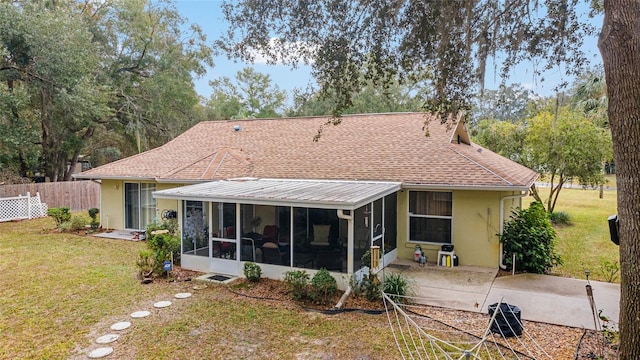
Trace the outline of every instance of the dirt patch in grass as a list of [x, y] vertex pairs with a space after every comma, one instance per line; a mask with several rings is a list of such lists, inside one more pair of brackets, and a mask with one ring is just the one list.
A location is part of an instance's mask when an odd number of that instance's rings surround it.
[[[617, 359], [617, 345], [614, 339], [606, 338], [602, 332], [581, 329], [528, 321], [522, 321], [526, 333], [519, 339], [513, 338], [504, 339], [498, 335], [492, 335], [492, 340], [504, 345], [504, 349], [511, 348], [523, 354], [533, 354], [537, 358], [570, 359], [593, 359], [597, 358]], [[453, 310], [427, 306], [415, 306], [407, 305], [407, 311], [413, 314], [413, 318], [427, 329], [449, 333], [458, 331], [463, 336], [469, 336], [471, 341], [480, 341], [489, 321], [489, 314]], [[341, 297], [342, 291], [332, 299], [331, 306], [322, 306], [309, 301], [292, 301], [286, 286], [282, 281], [263, 279], [259, 282], [253, 283], [240, 279], [227, 287], [234, 295], [260, 301], [273, 301], [280, 302], [282, 306], [293, 309], [297, 308], [301, 311], [319, 311], [323, 314], [331, 313], [331, 308]], [[384, 304], [380, 301], [370, 301], [360, 296], [351, 295], [347, 300], [343, 307], [348, 312], [360, 310], [363, 317], [367, 313], [384, 312]], [[399, 357], [398, 350], [394, 349], [388, 354], [389, 358]], [[303, 359], [315, 357], [301, 357]]]
[[[287, 288], [285, 282], [268, 279], [262, 279], [258, 282], [249, 282], [244, 279], [239, 279], [229, 285], [229, 290], [239, 295], [264, 300], [271, 300], [294, 303], [304, 309], [315, 310], [324, 310], [328, 311], [332, 310], [339, 301], [344, 292], [339, 291], [322, 304], [316, 303], [310, 299], [306, 299], [299, 301], [293, 301]], [[342, 309], [378, 310], [383, 311], [384, 307], [381, 301], [370, 301], [363, 297], [353, 295], [348, 297], [342, 307]]]
[[[292, 359], [401, 359], [386, 318], [383, 302], [373, 302], [352, 294], [344, 304], [345, 312], [330, 312], [343, 293], [336, 294], [327, 305], [315, 304], [309, 300], [300, 302], [292, 300], [285, 284], [281, 281], [265, 279], [253, 284], [241, 278], [228, 285], [188, 280], [200, 274], [175, 268], [183, 280], [168, 281], [160, 278], [152, 284], [138, 286], [155, 289], [148, 299], [132, 303], [125, 313], [104, 318], [89, 329], [88, 341], [82, 346], [77, 346], [72, 358], [81, 359], [98, 345], [92, 343], [96, 337], [108, 332], [110, 324], [123, 320], [131, 321], [134, 325], [121, 333], [121, 337], [114, 345], [114, 358], [165, 358], [188, 359], [195, 358]], [[522, 343], [497, 336], [492, 339], [527, 354], [532, 350], [537, 358], [572, 359], [592, 359], [603, 354], [605, 359], [616, 359], [615, 347], [603, 343], [601, 333], [574, 328], [524, 321], [524, 329], [530, 337], [522, 337]], [[456, 337], [467, 337], [470, 342], [479, 340], [489, 321], [489, 315], [424, 306], [411, 307], [406, 308], [425, 331], [435, 335], [452, 334]], [[144, 309], [151, 310], [152, 316], [142, 319], [129, 319], [129, 313]], [[170, 299], [174, 304], [164, 309], [153, 309], [153, 302]], [[181, 300], [174, 299], [173, 295], [179, 292], [192, 292], [193, 297]], [[208, 287], [196, 290], [204, 284]]]

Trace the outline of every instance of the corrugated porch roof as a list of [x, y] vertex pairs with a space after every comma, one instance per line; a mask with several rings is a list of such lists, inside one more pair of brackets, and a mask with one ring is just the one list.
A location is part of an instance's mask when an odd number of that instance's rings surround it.
[[224, 202], [281, 206], [294, 206], [354, 210], [374, 200], [395, 192], [401, 189], [401, 182], [347, 181], [313, 180], [264, 179], [244, 178], [209, 182], [153, 192], [154, 198], [201, 201]]

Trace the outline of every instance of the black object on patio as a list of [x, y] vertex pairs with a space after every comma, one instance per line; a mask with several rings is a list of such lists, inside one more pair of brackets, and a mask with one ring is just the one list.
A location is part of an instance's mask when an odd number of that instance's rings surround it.
[[521, 336], [523, 328], [521, 321], [521, 310], [516, 306], [505, 303], [495, 303], [488, 306], [488, 312], [491, 317], [493, 317], [494, 312], [498, 311], [490, 326], [490, 331], [500, 334], [505, 337]]

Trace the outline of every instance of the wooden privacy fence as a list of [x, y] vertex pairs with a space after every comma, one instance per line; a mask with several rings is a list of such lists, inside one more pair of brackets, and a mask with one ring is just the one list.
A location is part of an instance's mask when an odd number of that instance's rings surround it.
[[79, 181], [40, 183], [5, 185], [0, 185], [0, 198], [15, 197], [29, 193], [34, 194], [39, 193], [41, 202], [47, 204], [48, 208], [61, 207], [68, 207], [72, 211], [84, 211], [94, 207], [100, 209], [100, 184], [94, 181], [86, 180], [88, 181]]

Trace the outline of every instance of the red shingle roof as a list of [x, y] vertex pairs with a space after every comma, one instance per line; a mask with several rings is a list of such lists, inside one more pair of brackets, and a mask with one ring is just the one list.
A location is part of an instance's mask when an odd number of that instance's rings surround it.
[[475, 144], [466, 144], [468, 136], [464, 127], [458, 128], [440, 124], [438, 117], [429, 122], [429, 137], [423, 131], [426, 115], [421, 113], [399, 113], [393, 114], [344, 115], [340, 126], [326, 125], [318, 142], [312, 141], [319, 127], [327, 121], [327, 117], [285, 118], [224, 121], [209, 121], [200, 123], [161, 147], [83, 172], [80, 178], [148, 178], [170, 182], [199, 182], [240, 177], [295, 179], [322, 179], [400, 181], [406, 185], [415, 184], [443, 187], [528, 188], [539, 174]]

